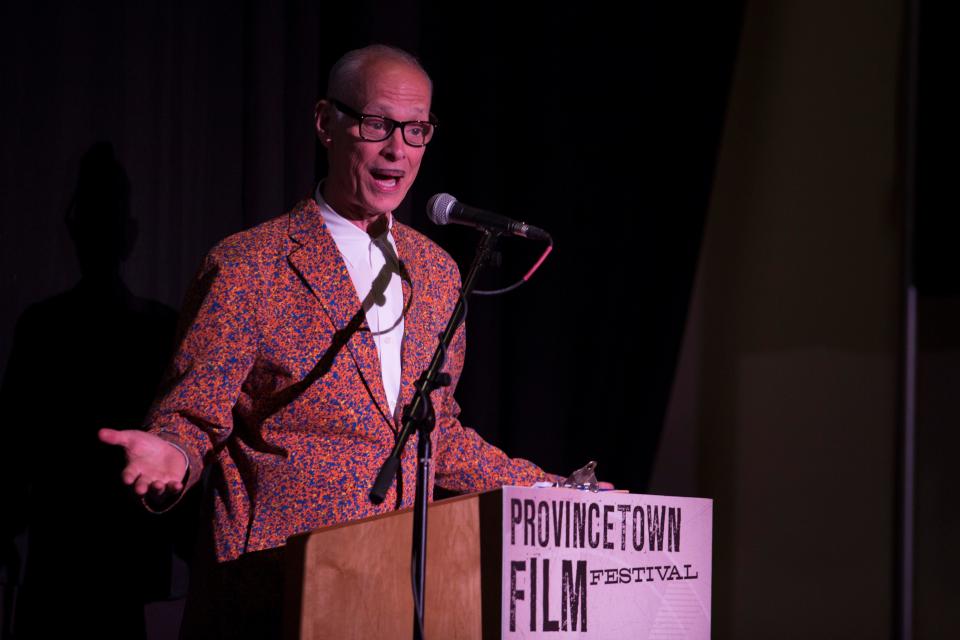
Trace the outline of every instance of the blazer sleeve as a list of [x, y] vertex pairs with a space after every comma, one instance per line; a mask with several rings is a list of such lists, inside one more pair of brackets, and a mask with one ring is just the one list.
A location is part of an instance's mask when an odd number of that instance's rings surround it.
[[181, 340], [157, 398], [147, 417], [148, 430], [180, 447], [189, 458], [188, 489], [200, 478], [204, 462], [212, 451], [225, 443], [233, 428], [233, 409], [238, 399], [242, 385], [253, 365], [259, 348], [260, 332], [258, 317], [259, 271], [242, 247], [228, 238], [212, 250], [205, 259], [186, 296], [181, 321]]
[[[464, 364], [465, 348], [465, 326], [461, 325], [455, 335], [448, 353], [446, 371], [451, 375], [452, 383], [449, 387], [434, 392], [435, 404], [437, 412], [437, 429], [440, 433], [435, 460], [435, 483], [443, 488], [461, 492], [492, 490], [505, 485], [527, 486], [539, 481], [554, 481], [559, 477], [545, 472], [535, 464], [522, 458], [511, 458], [500, 449], [487, 442], [473, 429], [463, 426], [459, 420], [460, 409], [453, 395]], [[459, 275], [455, 272], [455, 290], [459, 291]]]

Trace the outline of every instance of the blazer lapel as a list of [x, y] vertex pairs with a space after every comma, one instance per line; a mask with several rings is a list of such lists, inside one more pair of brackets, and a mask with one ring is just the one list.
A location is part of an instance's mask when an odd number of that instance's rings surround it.
[[342, 257], [322, 218], [318, 205], [312, 198], [301, 202], [290, 214], [289, 235], [294, 244], [288, 258], [289, 264], [318, 300], [329, 318], [336, 332], [333, 342], [335, 344], [342, 340], [355, 362], [365, 386], [383, 419], [393, 428], [382, 380], [380, 361], [357, 293]]
[[[431, 311], [425, 299], [425, 289], [429, 276], [420, 260], [417, 243], [407, 229], [395, 223], [392, 231], [404, 275], [403, 286], [405, 315], [402, 354], [401, 384], [395, 419], [399, 425], [402, 414], [402, 409], [412, 400], [415, 383], [427, 367], [437, 345], [439, 336], [431, 334]], [[437, 331], [442, 331], [442, 326]]]

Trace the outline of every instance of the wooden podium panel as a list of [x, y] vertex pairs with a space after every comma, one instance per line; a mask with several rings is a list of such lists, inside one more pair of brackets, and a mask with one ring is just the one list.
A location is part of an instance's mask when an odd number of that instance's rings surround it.
[[[425, 634], [432, 640], [486, 639], [525, 640], [575, 636], [587, 640], [608, 640], [612, 638], [707, 640], [710, 636], [713, 500], [554, 488], [504, 487], [498, 490], [435, 502], [429, 506], [425, 617]], [[412, 510], [404, 510], [291, 537], [286, 550], [287, 569], [285, 633], [288, 638], [411, 638], [413, 633], [411, 562]]]
[[[411, 508], [354, 522], [333, 526], [291, 538], [287, 546], [287, 610], [285, 614], [285, 636], [305, 640], [339, 638], [410, 639], [413, 629], [413, 595], [411, 560], [413, 514]], [[499, 513], [501, 499], [499, 490], [483, 494], [471, 494], [429, 504], [425, 618], [426, 638], [478, 640], [482, 637], [482, 563], [498, 568], [487, 574], [495, 581], [499, 577], [500, 550]], [[498, 584], [486, 584], [494, 598], [499, 598]], [[490, 607], [499, 615], [499, 600], [493, 600]], [[481, 522], [491, 523], [481, 536]]]

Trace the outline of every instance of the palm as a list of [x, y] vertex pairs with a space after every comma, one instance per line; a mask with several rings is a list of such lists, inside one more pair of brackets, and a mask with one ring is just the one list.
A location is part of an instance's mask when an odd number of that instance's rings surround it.
[[167, 492], [178, 492], [183, 489], [182, 480], [186, 471], [186, 465], [182, 453], [168, 442], [153, 434], [136, 430], [119, 431], [110, 429], [101, 429], [98, 435], [102, 442], [124, 448], [127, 463], [121, 475], [125, 484], [132, 485], [135, 492], [139, 495], [145, 495], [148, 490], [161, 494]]

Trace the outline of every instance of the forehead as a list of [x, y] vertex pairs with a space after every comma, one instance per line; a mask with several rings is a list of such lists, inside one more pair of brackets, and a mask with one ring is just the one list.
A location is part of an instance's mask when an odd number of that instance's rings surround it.
[[361, 111], [406, 119], [425, 119], [429, 113], [431, 97], [430, 82], [422, 71], [408, 64], [390, 60], [377, 60], [366, 65], [361, 74], [358, 106]]

